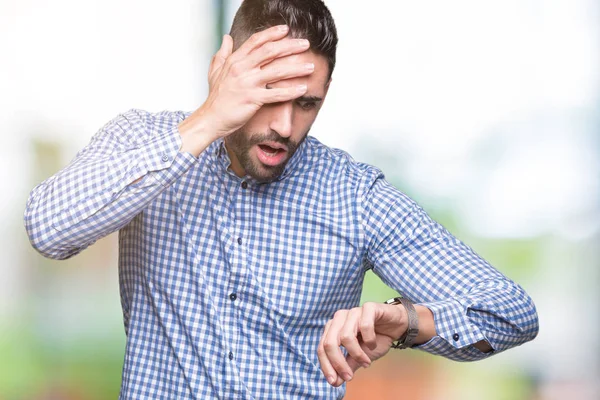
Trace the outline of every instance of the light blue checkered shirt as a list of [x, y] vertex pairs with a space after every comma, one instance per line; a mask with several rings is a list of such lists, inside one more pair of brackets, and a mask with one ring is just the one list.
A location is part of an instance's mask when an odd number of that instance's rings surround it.
[[212, 143], [198, 158], [178, 151], [182, 142], [176, 126], [190, 114], [182, 112], [150, 113], [133, 109], [108, 122], [67, 167], [33, 189], [27, 204], [25, 223], [32, 245], [45, 256], [60, 259], [73, 256], [112, 231], [120, 230], [119, 274], [124, 321], [127, 338], [121, 393], [122, 399], [270, 399], [342, 399], [346, 387], [330, 387], [320, 370], [316, 350], [324, 326], [337, 310], [358, 306], [364, 274], [369, 268], [404, 296], [432, 308], [438, 335], [418, 348], [456, 360], [476, 360], [489, 356], [471, 346], [481, 340], [487, 340], [497, 353], [534, 338], [539, 328], [534, 303], [521, 287], [508, 279], [432, 219], [414, 201], [388, 183], [379, 169], [353, 160], [345, 151], [328, 148], [309, 135], [277, 181], [262, 185], [248, 177], [239, 178], [228, 168], [230, 161], [221, 140]]

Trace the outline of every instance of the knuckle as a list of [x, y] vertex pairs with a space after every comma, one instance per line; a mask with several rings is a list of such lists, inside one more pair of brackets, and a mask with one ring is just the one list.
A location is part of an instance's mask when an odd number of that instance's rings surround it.
[[339, 310], [334, 313], [334, 318], [341, 318], [346, 316], [347, 310]]
[[375, 307], [375, 303], [373, 302], [367, 302], [363, 304], [363, 308], [366, 309], [370, 310], [374, 308]]
[[270, 42], [264, 45], [264, 51], [267, 56], [270, 57], [274, 56], [276, 52], [276, 47], [275, 43], [271, 42]]
[[248, 40], [248, 43], [252, 45], [257, 45], [255, 44], [259, 43], [261, 35], [260, 36], [260, 32], [257, 32], [250, 36]]
[[342, 343], [346, 343], [350, 342], [355, 339], [355, 336], [350, 333], [346, 333], [346, 332], [341, 335], [340, 336], [340, 340]]
[[331, 343], [333, 342], [326, 341], [323, 345], [323, 350], [324, 348], [325, 352], [329, 352], [336, 349], [338, 347], [337, 344]]
[[230, 67], [230, 69], [231, 73], [235, 76], [239, 76], [241, 74], [242, 70], [242, 68], [240, 64], [238, 63], [232, 63]]
[[361, 331], [370, 330], [371, 327], [373, 326], [371, 322], [369, 321], [361, 321], [359, 324], [359, 329], [360, 327]]

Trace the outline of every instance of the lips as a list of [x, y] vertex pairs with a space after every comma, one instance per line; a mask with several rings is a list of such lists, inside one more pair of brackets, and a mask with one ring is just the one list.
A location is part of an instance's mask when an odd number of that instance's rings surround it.
[[263, 142], [258, 145], [259, 147], [262, 146], [267, 147], [273, 149], [286, 151], [287, 153], [287, 146], [284, 145], [280, 143], [274, 142]]
[[276, 166], [282, 163], [287, 157], [288, 149], [285, 145], [275, 142], [264, 142], [256, 145], [257, 152], [257, 156], [260, 162], [268, 166]]

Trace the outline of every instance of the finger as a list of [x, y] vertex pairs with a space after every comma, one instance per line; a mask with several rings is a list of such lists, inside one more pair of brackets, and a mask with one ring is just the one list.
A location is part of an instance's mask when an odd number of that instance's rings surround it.
[[259, 81], [261, 86], [278, 81], [309, 75], [313, 73], [315, 68], [313, 63], [299, 63], [283, 62], [278, 64], [275, 66], [266, 66], [257, 74], [257, 78]]
[[349, 355], [346, 356], [346, 361], [353, 372], [354, 372], [361, 367], [366, 368], [368, 367], [368, 365], [366, 366], [362, 364], [361, 364], [354, 358]]
[[240, 46], [236, 52], [236, 58], [242, 59], [246, 57], [250, 52], [268, 42], [276, 41], [288, 35], [289, 27], [285, 25], [277, 25], [256, 33], [251, 36]]
[[[357, 370], [360, 366], [353, 358], [348, 355], [347, 357], [346, 355], [346, 360], [349, 366], [353, 372]], [[342, 384], [346, 382], [341, 376], [338, 376], [338, 377], [335, 382], [332, 386], [337, 387], [341, 386]], [[352, 379], [353, 375], [349, 378]]]
[[336, 312], [332, 323], [329, 329], [327, 336], [324, 340], [323, 344], [326, 356], [338, 375], [342, 377], [346, 381], [352, 380], [352, 371], [345, 359], [345, 357], [340, 348], [340, 333], [345, 323], [348, 312], [347, 310], [341, 310]]
[[301, 84], [302, 85], [297, 85], [283, 88], [259, 89], [259, 92], [257, 96], [261, 104], [266, 104], [282, 102], [289, 101], [297, 98], [301, 96], [306, 93], [307, 89], [307, 85]]
[[[344, 325], [340, 331], [340, 342], [346, 349], [350, 357], [355, 360], [357, 364], [366, 368], [370, 365], [371, 360], [362, 348], [357, 338], [359, 321], [361, 320], [362, 308], [354, 308], [349, 312]], [[355, 367], [352, 372], [356, 369]]]
[[361, 335], [363, 341], [368, 348], [372, 350], [376, 348], [377, 345], [376, 340], [376, 335], [374, 325], [375, 318], [376, 312], [375, 307], [375, 303], [367, 302], [362, 306], [362, 312], [359, 324], [359, 328]]
[[310, 46], [309, 40], [303, 39], [293, 39], [285, 38], [281, 40], [266, 43], [249, 54], [244, 60], [251, 69], [258, 66], [263, 66], [278, 58], [300, 53], [306, 51]]
[[317, 349], [317, 353], [320, 365], [323, 373], [328, 382], [332, 385], [340, 379], [328, 359], [325, 353], [323, 345], [323, 341], [326, 336], [332, 321], [331, 320], [325, 325], [324, 331], [322, 335]]

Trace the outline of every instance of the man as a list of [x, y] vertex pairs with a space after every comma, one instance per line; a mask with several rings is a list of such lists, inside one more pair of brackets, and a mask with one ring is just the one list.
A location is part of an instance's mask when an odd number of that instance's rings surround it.
[[[68, 259], [110, 232], [119, 230], [119, 267], [122, 302], [127, 341], [120, 398], [214, 398], [239, 399], [341, 398], [355, 371], [386, 354], [392, 346], [417, 348], [456, 360], [479, 360], [535, 338], [538, 328], [535, 306], [529, 296], [428, 216], [415, 202], [389, 184], [378, 169], [355, 161], [343, 151], [327, 148], [308, 133], [327, 95], [335, 62], [337, 36], [333, 19], [321, 0], [244, 0], [209, 69], [209, 97], [194, 113], [128, 111], [106, 124], [66, 168], [33, 189], [28, 202], [24, 220], [32, 245], [47, 258]], [[369, 303], [358, 307], [364, 273], [370, 268], [403, 296], [386, 304]]]

